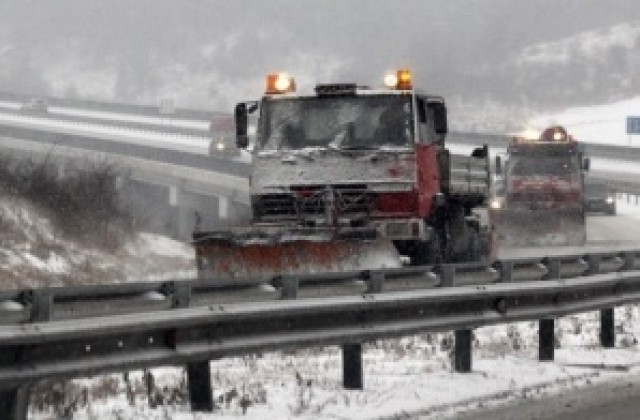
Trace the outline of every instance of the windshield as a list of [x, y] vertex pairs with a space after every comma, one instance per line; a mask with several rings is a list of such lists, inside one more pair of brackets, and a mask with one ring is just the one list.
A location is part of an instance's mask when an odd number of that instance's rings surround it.
[[516, 157], [512, 156], [510, 159], [509, 170], [509, 175], [514, 176], [534, 176], [538, 175], [545, 176], [566, 176], [578, 174], [579, 170], [578, 160], [576, 156], [546, 156], [542, 159], [540, 156], [524, 157]]
[[269, 150], [315, 148], [352, 149], [376, 149], [382, 147], [408, 147], [412, 145], [411, 95], [368, 95], [366, 96], [350, 96], [316, 97], [287, 99], [267, 100], [263, 102], [261, 127], [262, 131], [258, 144], [258, 149]]

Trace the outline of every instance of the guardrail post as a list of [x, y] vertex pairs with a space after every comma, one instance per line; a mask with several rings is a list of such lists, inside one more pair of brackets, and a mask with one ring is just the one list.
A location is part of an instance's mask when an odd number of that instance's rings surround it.
[[[211, 381], [211, 369], [209, 360], [204, 361], [190, 362], [186, 366], [189, 397], [192, 411], [208, 412], [212, 412], [214, 407], [212, 386]], [[182, 285], [176, 284], [172, 299], [174, 308], [184, 308], [189, 307], [191, 296], [191, 287], [188, 285]], [[176, 344], [179, 345], [179, 334], [177, 334]]]
[[384, 273], [380, 272], [370, 272], [368, 276], [368, 280], [366, 293], [370, 293], [370, 294], [382, 292], [384, 280], [385, 278]]
[[561, 277], [561, 260], [557, 258], [553, 258], [548, 260], [546, 265], [548, 270], [548, 272], [546, 276], [545, 275], [545, 279], [550, 280], [554, 279], [552, 280], [560, 279]]
[[[605, 308], [600, 310], [600, 342], [602, 347], [607, 348], [611, 348], [615, 347], [614, 312], [614, 308]], [[589, 269], [586, 274], [589, 275], [594, 275], [600, 272], [601, 255], [589, 255], [588, 257]]]
[[635, 266], [635, 252], [625, 252], [622, 254], [624, 263], [620, 270], [623, 271], [629, 271], [634, 270]]
[[[0, 418], [10, 420], [26, 420], [28, 416], [28, 407], [32, 383], [18, 385], [14, 388], [0, 391]], [[45, 322], [51, 320], [53, 309], [53, 295], [45, 291], [43, 292], [36, 292], [31, 295], [31, 322]], [[23, 357], [21, 348], [15, 350], [6, 352], [0, 356], [0, 365], [7, 364], [12, 364]]]
[[292, 299], [297, 299], [299, 286], [299, 278], [294, 276], [282, 276], [281, 279], [281, 299], [285, 300]]
[[[454, 351], [454, 368], [455, 372], [463, 373], [467, 373], [471, 371], [472, 359], [472, 352], [471, 348], [472, 342], [472, 330], [455, 330]], [[446, 287], [455, 287], [455, 282], [456, 268], [452, 265], [440, 265], [441, 286]]]
[[28, 414], [28, 407], [30, 391], [30, 386], [24, 386], [13, 389], [5, 390], [0, 391], [0, 418], [10, 420], [27, 420]]
[[190, 402], [192, 411], [210, 412], [214, 409], [211, 376], [211, 369], [209, 360], [187, 363], [187, 374]]
[[500, 261], [499, 264], [500, 276], [500, 280], [498, 280], [502, 283], [512, 282], [513, 280], [513, 267], [514, 265], [512, 261]]
[[554, 328], [555, 324], [554, 319], [540, 319], [539, 322], [539, 361], [554, 361]]
[[45, 322], [50, 320], [52, 316], [53, 308], [53, 297], [50, 293], [42, 292], [36, 292], [32, 295], [31, 310], [31, 322]]
[[[539, 322], [539, 361], [554, 361], [555, 339], [555, 319], [541, 319]], [[547, 261], [548, 274], [544, 278], [548, 280], [561, 278], [561, 262], [559, 258], [554, 258]]]
[[359, 390], [363, 390], [363, 376], [362, 353], [362, 343], [357, 343], [353, 344], [342, 344], [343, 366], [343, 385], [345, 389]]
[[456, 272], [455, 266], [451, 265], [441, 265], [440, 268], [441, 283], [442, 287], [453, 287], [455, 284], [455, 270]]
[[[345, 389], [363, 390], [363, 379], [362, 344], [359, 343], [342, 344], [343, 366], [343, 385]], [[367, 288], [366, 293], [373, 294], [382, 292], [385, 277], [384, 273], [375, 271], [367, 273]]]
[[471, 372], [472, 366], [472, 330], [469, 329], [465, 330], [455, 330], [454, 355], [454, 371], [460, 373], [466, 373]]
[[615, 337], [614, 320], [615, 322], [614, 313], [614, 308], [606, 308], [600, 310], [600, 342], [602, 347], [607, 348], [611, 348], [615, 347]]
[[599, 255], [589, 254], [587, 257], [588, 269], [585, 273], [585, 275], [594, 275], [599, 273], [600, 272], [600, 268], [601, 256]]

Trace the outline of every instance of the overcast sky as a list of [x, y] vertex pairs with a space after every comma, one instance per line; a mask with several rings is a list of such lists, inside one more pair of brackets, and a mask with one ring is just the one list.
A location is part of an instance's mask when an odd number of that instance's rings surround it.
[[636, 0], [268, 0], [0, 0], [0, 89], [19, 92], [100, 97], [113, 100], [152, 101], [160, 97], [173, 97], [182, 105], [228, 107], [231, 102], [260, 94], [264, 73], [285, 69], [300, 78], [298, 85], [334, 80], [376, 84], [385, 72], [401, 66], [412, 68], [418, 84], [433, 92], [474, 100], [495, 95], [502, 100], [511, 96], [525, 99], [532, 89], [521, 90], [523, 72], [507, 70], [495, 78], [496, 69], [530, 45], [552, 42], [586, 31], [604, 29], [624, 23], [640, 24], [640, 8]]

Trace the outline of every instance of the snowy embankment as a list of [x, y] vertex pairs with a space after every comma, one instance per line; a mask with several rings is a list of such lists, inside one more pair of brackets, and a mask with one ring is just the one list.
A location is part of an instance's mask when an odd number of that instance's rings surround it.
[[25, 199], [2, 195], [0, 199], [0, 225], [2, 229], [0, 244], [0, 289], [9, 289], [86, 284], [109, 283], [127, 281], [142, 281], [151, 279], [195, 277], [194, 253], [190, 246], [160, 236], [142, 233], [124, 236], [119, 242], [117, 246], [101, 244], [90, 236], [81, 239], [68, 237], [39, 209]]
[[[474, 331], [473, 373], [464, 374], [452, 373], [452, 333], [426, 334], [395, 340], [385, 340], [365, 344], [363, 353], [365, 390], [349, 391], [342, 388], [341, 350], [334, 347], [275, 352], [212, 361], [212, 379], [217, 407], [214, 413], [190, 413], [184, 370], [179, 368], [157, 368], [148, 373], [132, 372], [128, 376], [118, 375], [69, 381], [61, 384], [46, 384], [32, 396], [31, 419], [48, 419], [71, 407], [75, 419], [158, 419], [193, 420], [245, 418], [304, 419], [441, 418], [478, 407], [531, 398], [540, 398], [565, 390], [636, 374], [640, 363], [637, 338], [640, 334], [640, 313], [635, 305], [616, 308], [617, 349], [602, 350], [598, 345], [599, 322], [598, 312], [565, 317], [556, 323], [556, 356], [554, 362], [537, 362], [537, 322], [527, 322], [481, 328]], [[618, 212], [640, 219], [640, 207], [619, 199]], [[176, 249], [170, 243], [168, 253]], [[58, 399], [51, 399], [52, 392]]]

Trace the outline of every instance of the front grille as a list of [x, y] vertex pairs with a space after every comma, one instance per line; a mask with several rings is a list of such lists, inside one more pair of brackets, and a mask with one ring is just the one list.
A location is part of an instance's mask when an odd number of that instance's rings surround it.
[[325, 217], [327, 208], [335, 210], [335, 216], [340, 217], [367, 216], [374, 210], [375, 194], [367, 190], [365, 185], [340, 185], [329, 188], [322, 186], [293, 186], [290, 193], [266, 194], [253, 198], [254, 217], [258, 219], [291, 219], [320, 218]]

